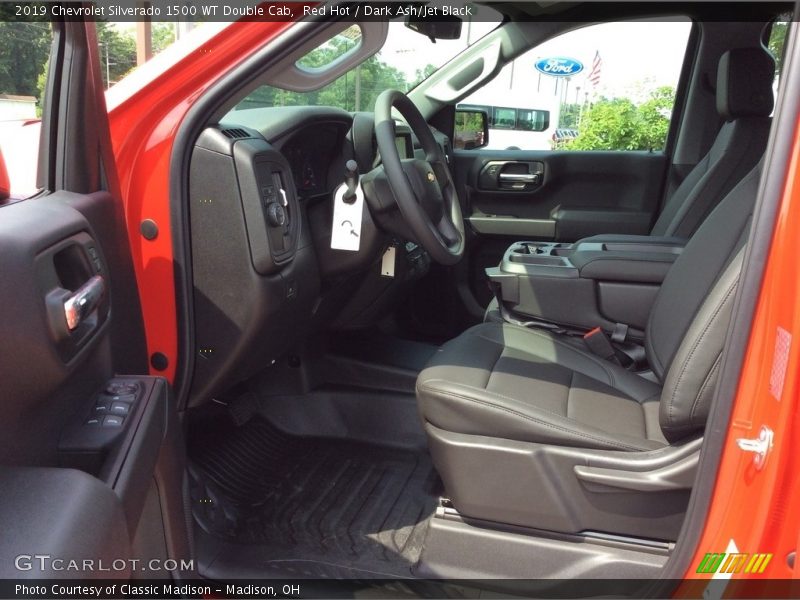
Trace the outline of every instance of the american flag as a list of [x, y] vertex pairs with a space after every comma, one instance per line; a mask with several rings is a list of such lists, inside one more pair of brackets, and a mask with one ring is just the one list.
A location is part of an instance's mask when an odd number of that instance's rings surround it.
[[602, 65], [602, 59], [598, 51], [596, 51], [595, 57], [594, 57], [591, 70], [587, 76], [588, 80], [592, 85], [595, 89], [599, 85], [601, 73]]

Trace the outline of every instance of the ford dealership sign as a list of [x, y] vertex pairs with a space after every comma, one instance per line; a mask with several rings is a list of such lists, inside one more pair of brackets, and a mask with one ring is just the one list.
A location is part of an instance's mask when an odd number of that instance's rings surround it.
[[561, 77], [573, 76], [581, 72], [584, 68], [582, 63], [578, 60], [566, 57], [552, 57], [548, 58], [542, 58], [535, 63], [535, 69], [546, 75]]

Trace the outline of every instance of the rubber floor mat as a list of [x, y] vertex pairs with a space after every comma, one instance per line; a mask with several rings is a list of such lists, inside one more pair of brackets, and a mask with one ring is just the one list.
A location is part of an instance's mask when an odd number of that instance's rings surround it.
[[361, 576], [412, 576], [412, 568], [419, 558], [429, 520], [433, 516], [442, 487], [428, 455], [424, 453], [330, 439], [290, 436], [258, 417], [241, 427], [193, 429], [189, 438], [194, 518], [206, 532], [238, 546], [249, 545], [270, 572], [280, 565], [295, 575], [346, 577]]

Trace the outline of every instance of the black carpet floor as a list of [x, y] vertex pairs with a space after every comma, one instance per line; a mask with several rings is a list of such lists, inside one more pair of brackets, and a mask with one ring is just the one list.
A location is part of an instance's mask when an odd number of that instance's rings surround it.
[[198, 525], [228, 548], [234, 543], [238, 553], [256, 553], [260, 564], [271, 572], [283, 570], [293, 575], [329, 577], [410, 577], [420, 554], [428, 524], [438, 502], [442, 486], [427, 453], [328, 439], [292, 436], [282, 432], [258, 416], [242, 427], [220, 426], [190, 429], [190, 452], [193, 512]]

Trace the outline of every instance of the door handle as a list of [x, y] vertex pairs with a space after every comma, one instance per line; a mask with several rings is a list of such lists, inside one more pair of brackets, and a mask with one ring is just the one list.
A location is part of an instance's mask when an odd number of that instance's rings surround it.
[[501, 172], [498, 177], [501, 183], [530, 183], [534, 184], [539, 182], [539, 173], [533, 173], [523, 174], [505, 173]]
[[531, 191], [542, 185], [545, 167], [542, 161], [496, 160], [489, 160], [482, 167], [478, 175], [478, 188], [482, 190], [502, 190], [519, 192], [526, 191]]
[[105, 283], [103, 277], [99, 275], [94, 275], [68, 298], [64, 302], [64, 312], [68, 328], [71, 331], [75, 330], [81, 323], [86, 318], [98, 307], [105, 293]]

